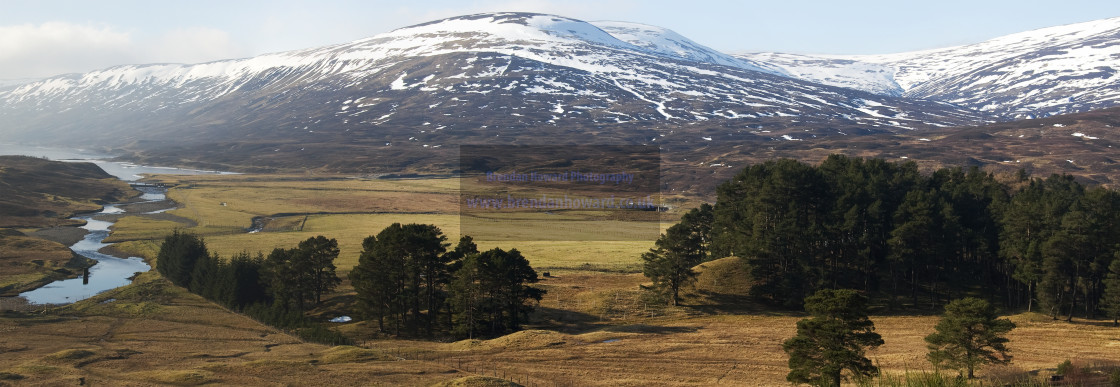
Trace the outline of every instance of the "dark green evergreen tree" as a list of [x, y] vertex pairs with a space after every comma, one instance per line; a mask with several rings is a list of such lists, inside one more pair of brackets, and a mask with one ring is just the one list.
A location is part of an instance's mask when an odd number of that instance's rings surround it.
[[175, 285], [185, 287], [189, 287], [191, 283], [191, 276], [195, 268], [196, 262], [201, 259], [208, 258], [209, 254], [204, 242], [199, 236], [189, 233], [176, 230], [165, 238], [157, 256], [157, 270]]
[[310, 280], [315, 303], [321, 303], [322, 294], [333, 291], [341, 282], [340, 278], [336, 275], [334, 261], [339, 256], [339, 250], [337, 240], [320, 235], [300, 242], [298, 246], [298, 258], [307, 261], [306, 265], [312, 272]]
[[1039, 291], [1040, 299], [1050, 308], [1052, 317], [1056, 319], [1059, 315], [1066, 314], [1066, 320], [1071, 321], [1079, 301], [1084, 302], [1083, 279], [1089, 272], [1090, 264], [1095, 256], [1100, 253], [1100, 246], [1093, 236], [1094, 223], [1090, 211], [1083, 207], [1082, 201], [1078, 200], [1062, 218], [1060, 229], [1047, 240], [1043, 247], [1043, 265], [1044, 273]]
[[826, 234], [830, 211], [829, 189], [824, 178], [817, 169], [793, 160], [783, 159], [749, 167], [719, 187], [713, 225], [713, 252], [721, 256], [734, 255], [747, 259], [755, 285], [750, 290], [755, 297], [789, 307], [798, 306], [806, 295], [824, 284], [823, 262], [828, 259], [829, 239]]
[[[395, 332], [401, 331], [397, 319], [398, 300], [403, 292], [405, 258], [402, 251], [384, 247], [390, 237], [388, 228], [375, 236], [369, 236], [363, 240], [363, 246], [358, 265], [353, 268], [349, 274], [349, 278], [357, 294], [360, 315], [368, 319], [377, 318], [379, 331], [388, 332], [385, 320], [389, 320]], [[378, 237], [383, 237], [385, 243], [380, 242]], [[395, 224], [393, 227], [399, 228], [399, 224]]]
[[[817, 168], [790, 160], [778, 160], [747, 167], [719, 187], [713, 211], [709, 256], [739, 256], [747, 262], [753, 284], [751, 294], [764, 301], [795, 307], [812, 291], [823, 288], [856, 288], [896, 306], [896, 300], [908, 298], [913, 305], [935, 307], [968, 292], [983, 292], [991, 302], [1034, 310], [1040, 302], [1054, 315], [1071, 319], [1076, 312], [1091, 318], [1101, 313], [1108, 266], [1120, 248], [1120, 192], [1100, 187], [1086, 188], [1069, 176], [1054, 175], [1044, 179], [1031, 179], [1022, 171], [1006, 184], [978, 168], [945, 168], [923, 176], [913, 162], [894, 163], [832, 155]], [[655, 249], [645, 256], [652, 263], [665, 257], [668, 251]]]
[[460, 262], [449, 285], [450, 293], [449, 303], [452, 314], [452, 335], [473, 339], [477, 332], [482, 332], [487, 325], [488, 310], [494, 307], [484, 290], [485, 281], [479, 267], [478, 253], [474, 252], [466, 255]]
[[223, 277], [223, 283], [228, 284], [228, 290], [221, 301], [232, 308], [240, 310], [254, 303], [265, 303], [270, 302], [265, 288], [262, 282], [263, 255], [259, 253], [255, 258], [246, 253], [235, 254], [230, 260], [228, 264], [224, 265], [226, 273]]
[[992, 174], [986, 173], [974, 166], [966, 170], [959, 167], [942, 169], [931, 175], [931, 183], [939, 192], [942, 209], [941, 241], [944, 246], [944, 255], [940, 269], [934, 272], [932, 286], [944, 282], [946, 292], [951, 296], [957, 288], [979, 286], [991, 297], [996, 298], [1006, 290], [1012, 273], [999, 255], [1000, 219], [1008, 201], [1008, 190], [1006, 186], [996, 181]]
[[1085, 299], [1084, 308], [1085, 318], [1096, 318], [1098, 312], [1103, 312], [1102, 303], [1106, 288], [1105, 282], [1109, 272], [1109, 267], [1120, 250], [1120, 192], [1102, 187], [1097, 186], [1086, 190], [1086, 194], [1082, 200], [1083, 206], [1090, 217], [1090, 224], [1088, 232], [1089, 237], [1092, 242], [1089, 249], [1090, 256], [1085, 257], [1084, 262], [1087, 266], [1087, 270], [1081, 278], [1082, 291]]
[[223, 283], [221, 276], [224, 269], [224, 263], [217, 254], [200, 257], [196, 262], [191, 274], [191, 279], [187, 288], [192, 292], [200, 295], [208, 299], [217, 299], [224, 290], [220, 288]]
[[276, 306], [283, 308], [291, 308], [300, 312], [305, 311], [310, 302], [314, 302], [314, 273], [310, 266], [308, 260], [302, 258], [300, 250], [296, 248], [291, 249], [275, 248], [267, 257], [264, 262], [265, 276], [269, 291], [272, 295]]
[[335, 273], [334, 260], [339, 254], [336, 240], [317, 235], [300, 242], [296, 248], [288, 249], [275, 248], [263, 262], [264, 278], [276, 303], [282, 306], [290, 306], [299, 311], [304, 311], [311, 305], [319, 304], [323, 293], [330, 292], [341, 282]]
[[878, 375], [878, 370], [865, 355], [866, 349], [878, 347], [884, 343], [880, 335], [874, 332], [874, 324], [867, 316], [866, 299], [853, 290], [840, 290], [824, 289], [806, 298], [804, 304], [811, 317], [797, 322], [797, 335], [783, 342], [783, 349], [789, 356], [790, 371], [786, 380], [795, 383], [805, 383], [821, 386], [839, 386], [844, 378], [843, 371], [847, 370], [853, 377], [860, 378]]
[[938, 232], [939, 225], [937, 216], [939, 211], [934, 193], [921, 190], [907, 192], [904, 202], [896, 211], [894, 221], [895, 227], [891, 232], [888, 244], [890, 248], [888, 255], [892, 280], [892, 298], [903, 294], [897, 285], [901, 279], [909, 282], [909, 293], [913, 303], [917, 304], [918, 290], [921, 281], [920, 276], [926, 272], [926, 268], [938, 260], [943, 252]]
[[652, 280], [656, 290], [668, 296], [673, 305], [679, 305], [681, 288], [693, 282], [697, 274], [692, 268], [709, 258], [708, 247], [711, 230], [711, 205], [703, 204], [700, 208], [691, 210], [683, 216], [681, 222], [668, 228], [657, 240], [653, 249], [641, 255], [644, 275]]
[[351, 281], [357, 291], [359, 302], [366, 315], [378, 318], [379, 325], [384, 331], [386, 318], [393, 324], [393, 332], [400, 335], [402, 327], [413, 335], [419, 335], [422, 329], [428, 335], [433, 335], [438, 312], [444, 304], [443, 289], [446, 285], [449, 271], [446, 253], [446, 238], [439, 229], [433, 225], [411, 224], [403, 225], [395, 223], [374, 236], [365, 239], [358, 265], [351, 272]]
[[920, 176], [915, 163], [894, 164], [881, 159], [869, 159], [851, 158], [840, 155], [832, 155], [820, 165], [820, 170], [829, 181], [831, 195], [835, 201], [827, 233], [830, 239], [828, 260], [826, 262], [827, 286], [834, 288], [856, 288], [871, 292], [879, 290], [880, 282], [879, 272], [887, 259], [889, 234], [892, 228], [893, 215], [902, 200], [902, 194], [912, 189], [919, 181]]
[[1120, 253], [1117, 253], [1113, 261], [1109, 266], [1105, 284], [1105, 290], [1102, 301], [1106, 315], [1114, 320], [1113, 325], [1120, 326]]
[[714, 207], [707, 203], [702, 203], [699, 207], [691, 210], [683, 215], [680, 223], [690, 230], [694, 234], [698, 237], [700, 244], [700, 249], [703, 253], [702, 261], [708, 261], [713, 258], [711, 254], [712, 230], [714, 219]]
[[544, 291], [529, 285], [538, 281], [537, 274], [517, 249], [506, 251], [496, 248], [481, 253], [469, 255], [464, 261], [462, 267], [455, 274], [450, 291], [452, 309], [455, 314], [456, 325], [454, 330], [458, 334], [473, 337], [477, 334], [493, 336], [508, 332], [519, 330], [522, 323], [535, 308], [527, 302], [541, 300]]
[[450, 273], [456, 271], [462, 264], [462, 260], [471, 255], [479, 253], [477, 246], [474, 242], [471, 236], [464, 235], [460, 237], [460, 239], [453, 250], [447, 252], [444, 259], [448, 264]]
[[925, 340], [929, 345], [928, 358], [935, 367], [947, 367], [967, 372], [967, 378], [974, 378], [974, 369], [980, 364], [1007, 364], [1011, 359], [1006, 346], [1007, 340], [1004, 336], [1014, 328], [1015, 324], [1006, 319], [998, 319], [992, 306], [986, 301], [971, 297], [953, 301], [946, 306], [945, 313], [935, 328], [936, 332], [927, 336]]
[[1035, 297], [1038, 285], [1042, 281], [1043, 268], [1042, 245], [1053, 231], [1050, 220], [1043, 213], [1044, 187], [1039, 181], [1032, 181], [1029, 186], [1012, 196], [1000, 220], [1001, 230], [999, 240], [999, 255], [1013, 267], [1013, 278], [1020, 287], [1014, 294], [1015, 305], [1025, 305], [1028, 311], [1033, 310]]

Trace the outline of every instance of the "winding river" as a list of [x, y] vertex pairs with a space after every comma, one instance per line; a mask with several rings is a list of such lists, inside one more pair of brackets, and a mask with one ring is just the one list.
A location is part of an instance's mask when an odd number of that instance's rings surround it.
[[88, 298], [100, 292], [129, 284], [133, 275], [150, 270], [150, 266], [139, 257], [119, 258], [100, 253], [100, 249], [110, 245], [100, 242], [109, 236], [109, 227], [114, 223], [93, 218], [99, 215], [120, 213], [120, 209], [115, 205], [108, 205], [99, 213], [73, 217], [87, 222], [82, 228], [88, 231], [84, 238], [70, 247], [75, 253], [97, 261], [89, 270], [80, 277], [56, 281], [39, 288], [19, 294], [33, 304], [65, 304]]
[[[102, 219], [114, 219], [106, 216], [125, 213], [121, 206], [128, 204], [164, 201], [166, 197], [166, 188], [134, 184], [134, 188], [142, 192], [139, 201], [107, 205], [99, 212], [79, 215], [72, 218], [87, 222], [82, 228], [88, 231], [85, 237], [69, 247], [76, 253], [98, 262], [80, 277], [56, 281], [36, 289], [19, 294], [31, 304], [67, 304], [91, 297], [101, 292], [129, 284], [137, 273], [148, 271], [152, 268], [139, 257], [120, 258], [101, 253], [101, 249], [111, 244], [101, 242], [107, 237], [114, 222]], [[128, 163], [104, 160], [110, 156], [77, 150], [0, 144], [0, 155], [23, 155], [48, 158], [53, 160], [93, 162], [110, 174], [131, 184], [146, 174], [212, 174], [228, 172], [207, 171], [161, 167], [142, 166]], [[169, 207], [148, 213], [164, 212], [175, 207]]]

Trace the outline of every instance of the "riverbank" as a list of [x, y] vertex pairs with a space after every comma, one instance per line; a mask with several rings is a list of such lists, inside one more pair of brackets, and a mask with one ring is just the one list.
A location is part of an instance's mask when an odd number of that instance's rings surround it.
[[81, 272], [83, 276], [79, 279], [72, 278], [46, 283], [41, 280], [34, 284], [43, 286], [18, 294], [33, 304], [64, 304], [87, 298], [104, 291], [129, 284], [137, 273], [150, 270], [151, 266], [141, 258], [132, 256], [112, 247], [109, 238], [112, 226], [121, 219], [129, 217], [163, 217], [172, 216], [164, 212], [176, 208], [176, 203], [167, 199], [165, 187], [145, 185], [132, 186], [141, 194], [128, 201], [107, 205], [98, 212], [85, 214], [73, 219], [86, 223], [77, 231], [67, 230], [60, 228], [41, 230], [45, 236], [61, 241], [72, 241], [79, 236], [83, 236], [69, 247], [73, 252], [97, 262], [95, 266]]
[[[24, 292], [38, 288], [53, 282], [81, 276], [85, 270], [93, 266], [97, 262], [73, 252], [69, 247], [55, 240], [51, 240], [38, 236], [29, 235], [13, 229], [0, 229], [0, 298], [14, 297]], [[56, 239], [71, 240], [76, 236], [84, 236], [85, 232], [56, 231]]]

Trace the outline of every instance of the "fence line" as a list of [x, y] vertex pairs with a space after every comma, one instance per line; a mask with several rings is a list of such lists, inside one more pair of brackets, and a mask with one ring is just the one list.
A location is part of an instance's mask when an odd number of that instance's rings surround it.
[[384, 346], [371, 345], [370, 340], [361, 344], [362, 347], [379, 350], [388, 355], [392, 356], [400, 361], [415, 361], [433, 363], [454, 369], [462, 373], [501, 379], [523, 386], [529, 387], [542, 385], [536, 378], [527, 373], [498, 368], [485, 367], [472, 360], [478, 357], [465, 351], [445, 351], [414, 349], [409, 349], [398, 345]]

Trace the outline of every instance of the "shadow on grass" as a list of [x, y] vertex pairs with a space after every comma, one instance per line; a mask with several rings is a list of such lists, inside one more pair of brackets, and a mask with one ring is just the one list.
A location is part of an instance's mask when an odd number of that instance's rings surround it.
[[722, 293], [705, 290], [695, 290], [688, 299], [683, 299], [681, 307], [686, 308], [692, 313], [708, 315], [743, 315], [766, 316], [799, 316], [804, 315], [803, 311], [786, 309], [763, 303], [747, 295]]
[[635, 333], [667, 334], [682, 333], [689, 333], [698, 331], [699, 327], [685, 326], [659, 326], [643, 324], [629, 324], [631, 325], [612, 326], [603, 328], [602, 330], [612, 332]]
[[585, 313], [562, 309], [546, 307], [537, 307], [534, 313], [533, 324], [527, 324], [527, 328], [551, 330], [571, 334], [578, 333], [608, 325], [609, 320], [603, 320], [598, 316]]

